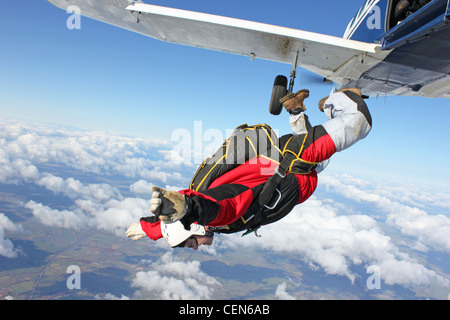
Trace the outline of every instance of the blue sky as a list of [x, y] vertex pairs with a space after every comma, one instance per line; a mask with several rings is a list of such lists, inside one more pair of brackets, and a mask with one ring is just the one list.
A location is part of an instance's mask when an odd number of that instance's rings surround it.
[[[213, 128], [225, 132], [243, 123], [268, 123], [282, 134], [289, 132], [286, 113], [277, 117], [269, 114], [267, 108], [274, 77], [278, 74], [289, 75], [291, 66], [260, 60], [251, 62], [249, 58], [165, 43], [85, 18], [81, 20], [81, 30], [70, 30], [66, 28], [67, 13], [42, 0], [3, 1], [0, 12], [0, 110], [2, 118], [43, 122], [81, 129], [114, 132], [122, 135], [170, 140], [172, 133], [179, 128], [193, 131], [195, 121], [202, 121], [202, 131]], [[450, 101], [445, 99], [389, 97], [367, 100], [374, 120], [373, 130], [365, 140], [350, 149], [335, 156], [328, 170], [376, 179], [410, 182], [447, 188], [450, 174], [447, 164], [449, 157], [447, 134], [450, 117]], [[199, 1], [147, 1], [148, 3], [216, 14], [295, 28], [342, 37], [348, 23], [362, 4], [363, 0], [333, 1]], [[312, 94], [307, 102], [311, 123], [321, 123], [326, 119], [317, 109], [317, 101], [328, 94], [332, 87], [309, 82], [308, 72], [300, 69], [295, 89], [309, 88]]]

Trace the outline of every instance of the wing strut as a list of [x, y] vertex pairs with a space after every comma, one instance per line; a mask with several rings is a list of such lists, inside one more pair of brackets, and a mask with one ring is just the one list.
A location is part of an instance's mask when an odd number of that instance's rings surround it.
[[300, 51], [297, 51], [294, 63], [291, 71], [290, 78], [290, 82], [289, 86], [288, 93], [292, 93], [293, 91], [294, 84], [297, 73], [298, 62], [299, 52]]

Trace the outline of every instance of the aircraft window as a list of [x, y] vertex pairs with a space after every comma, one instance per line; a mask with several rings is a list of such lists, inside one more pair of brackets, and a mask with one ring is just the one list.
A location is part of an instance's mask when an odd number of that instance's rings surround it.
[[394, 27], [408, 17], [413, 14], [427, 4], [433, 0], [392, 0], [391, 3], [389, 30]]

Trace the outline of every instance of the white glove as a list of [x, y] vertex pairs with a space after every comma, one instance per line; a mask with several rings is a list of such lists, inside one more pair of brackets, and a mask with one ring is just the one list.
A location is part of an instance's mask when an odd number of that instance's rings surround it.
[[130, 225], [126, 232], [126, 235], [128, 238], [131, 237], [131, 239], [135, 241], [146, 237], [146, 235], [141, 226], [140, 223], [134, 223]]

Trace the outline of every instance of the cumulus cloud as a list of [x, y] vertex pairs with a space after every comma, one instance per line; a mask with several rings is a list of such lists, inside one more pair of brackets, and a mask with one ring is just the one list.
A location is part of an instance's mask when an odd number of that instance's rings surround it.
[[295, 297], [286, 292], [287, 286], [286, 282], [283, 282], [283, 283], [277, 286], [275, 293], [275, 297], [281, 300], [295, 300]]
[[5, 237], [5, 231], [12, 232], [22, 232], [24, 231], [22, 226], [14, 223], [4, 214], [0, 212], [0, 255], [9, 258], [13, 258], [17, 257], [20, 252], [14, 245], [11, 240]]
[[[263, 236], [259, 238], [247, 236], [243, 238], [232, 236], [224, 239], [222, 245], [235, 247], [241, 245], [259, 247], [281, 253], [289, 253], [304, 256], [313, 268], [319, 267], [328, 274], [346, 276], [353, 282], [360, 276], [352, 271], [352, 265], [366, 266], [375, 265], [380, 268], [383, 281], [388, 285], [398, 284], [408, 286], [415, 286], [429, 284], [433, 282], [446, 286], [450, 285], [449, 280], [444, 278], [433, 270], [429, 269], [405, 253], [401, 252], [393, 242], [390, 236], [385, 235], [374, 218], [364, 214], [346, 214], [345, 207], [334, 202], [327, 202], [320, 200], [313, 196], [308, 201], [297, 207], [284, 219], [276, 223], [263, 227], [260, 232]], [[367, 195], [360, 195], [367, 201], [383, 200], [375, 194]], [[352, 195], [362, 191], [353, 185], [347, 187], [352, 188]]]
[[150, 270], [137, 272], [130, 285], [137, 289], [132, 297], [122, 295], [119, 297], [109, 293], [104, 295], [97, 295], [95, 299], [108, 300], [126, 300], [133, 299], [156, 300], [198, 300], [211, 299], [216, 289], [220, 288], [221, 284], [215, 278], [208, 275], [201, 270], [199, 261], [181, 261], [176, 259], [171, 252], [167, 252], [154, 262], [143, 260], [142, 263]]
[[390, 285], [396, 284], [406, 286], [425, 286], [433, 283], [448, 287], [450, 285], [449, 280], [439, 275], [434, 271], [427, 268], [423, 265], [411, 259], [407, 256], [404, 256], [403, 259], [394, 257], [390, 258], [386, 257], [384, 260], [378, 261], [378, 265], [380, 268], [380, 275], [384, 282]]
[[25, 205], [25, 208], [30, 209], [35, 217], [39, 219], [39, 221], [45, 225], [49, 226], [53, 226], [66, 228], [77, 229], [84, 228], [86, 225], [86, 220], [82, 212], [78, 212], [66, 210], [54, 210], [40, 203], [37, 203], [31, 200]]
[[407, 210], [397, 211], [389, 214], [387, 220], [388, 223], [399, 228], [403, 234], [410, 236], [416, 237], [418, 242], [415, 248], [422, 248], [423, 252], [429, 247], [450, 253], [450, 218], [447, 217], [441, 214], [437, 215], [430, 215], [425, 211], [414, 208], [407, 208]]
[[61, 210], [53, 209], [47, 205], [30, 200], [23, 206], [30, 210], [35, 218], [45, 225], [79, 230], [88, 227], [92, 227], [113, 232], [118, 235], [123, 236], [123, 232], [129, 224], [138, 221], [140, 217], [150, 215], [149, 207], [149, 203], [147, 199], [124, 197], [117, 188], [105, 183], [99, 184], [85, 184], [78, 180], [73, 178], [64, 179], [49, 173], [41, 173], [37, 171], [35, 178], [30, 181], [53, 192], [57, 195], [60, 194], [73, 200], [73, 204], [72, 208]]
[[[90, 227], [111, 231], [122, 236], [125, 228], [131, 223], [138, 221], [140, 217], [150, 215], [148, 201], [149, 193], [143, 192], [145, 187], [149, 191], [152, 185], [167, 185], [168, 181], [182, 184], [187, 181], [174, 165], [164, 159], [164, 154], [160, 154], [161, 148], [171, 147], [167, 142], [148, 139], [122, 137], [103, 132], [87, 132], [70, 130], [34, 124], [30, 125], [0, 120], [0, 184], [32, 184], [43, 187], [57, 195], [62, 195], [73, 200], [73, 205], [62, 210], [52, 208], [44, 203], [29, 200], [25, 205], [41, 223], [50, 226], [79, 229]], [[72, 177], [64, 178], [49, 172], [55, 167], [60, 167], [72, 173], [76, 170], [86, 173], [102, 174], [102, 176], [119, 175], [131, 178], [140, 178], [139, 181], [130, 186], [130, 191], [146, 199], [123, 196], [118, 188], [106, 183], [87, 183]]]
[[341, 195], [353, 201], [357, 201], [378, 209], [378, 212], [386, 217], [386, 222], [391, 225], [400, 229], [403, 234], [414, 237], [419, 241], [415, 244], [415, 248], [422, 248], [422, 250], [428, 250], [428, 246], [433, 249], [450, 253], [450, 218], [442, 214], [431, 214], [421, 208], [429, 206], [440, 207], [447, 210], [450, 205], [450, 197], [442, 192], [438, 193], [427, 192], [414, 186], [400, 186], [371, 183], [365, 182], [366, 186], [361, 188], [361, 183], [355, 183], [355, 179], [347, 175], [334, 176], [326, 175], [321, 178], [321, 182], [334, 193]]
[[[252, 237], [246, 237], [241, 240], [245, 245], [258, 246], [278, 252], [288, 252], [302, 255], [309, 259], [311, 265], [317, 265], [323, 268], [326, 273], [346, 276], [353, 282], [357, 276], [350, 271], [351, 263], [361, 264], [363, 259], [381, 257], [391, 250], [390, 239], [379, 231], [375, 220], [371, 217], [358, 215], [343, 216], [338, 214], [336, 209], [313, 197], [301, 206], [297, 206], [287, 217], [277, 223], [264, 227], [263, 237], [256, 239]], [[237, 242], [241, 239], [232, 238]]]
[[[152, 187], [155, 185], [145, 180], [140, 180], [130, 186], [130, 191], [141, 196], [150, 197], [151, 199], [152, 191]], [[179, 185], [175, 186], [166, 184], [167, 185], [164, 185], [160, 186], [167, 190], [174, 191], [185, 189], [187, 187], [184, 185]]]
[[110, 293], [106, 293], [108, 294], [99, 294], [95, 295], [94, 299], [99, 300], [130, 300], [130, 298], [124, 295], [121, 295], [121, 297], [118, 297]]
[[120, 192], [115, 188], [107, 184], [89, 184], [85, 185], [78, 180], [73, 178], [64, 179], [49, 173], [43, 173], [41, 178], [35, 181], [36, 184], [42, 186], [55, 193], [60, 193], [72, 199], [90, 199], [100, 201], [106, 201], [112, 199], [121, 197]]
[[130, 191], [135, 193], [144, 195], [151, 196], [152, 192], [152, 187], [154, 186], [150, 183], [142, 179], [138, 181], [130, 186]]
[[159, 180], [165, 183], [170, 181], [183, 179], [183, 175], [176, 170], [176, 166], [165, 158], [165, 151], [171, 147], [168, 142], [150, 139], [123, 137], [104, 132], [90, 132], [70, 130], [47, 126], [31, 125], [0, 120], [0, 182], [13, 182], [18, 177], [22, 179], [30, 178], [36, 180], [38, 172], [36, 166], [44, 164], [61, 164], [77, 170], [107, 175], [119, 174], [129, 177], [138, 177], [146, 179]]
[[135, 294], [135, 298], [144, 299], [187, 300], [194, 300], [211, 299], [214, 289], [218, 288], [220, 284], [216, 279], [204, 273], [200, 268], [200, 262], [196, 261], [191, 261], [185, 262], [174, 259], [171, 252], [167, 252], [160, 259], [149, 266], [150, 271], [143, 271], [137, 272], [135, 277], [132, 282], [132, 286], [139, 289]]
[[124, 232], [129, 225], [139, 220], [141, 217], [151, 215], [149, 208], [149, 201], [145, 199], [133, 198], [125, 198], [120, 200], [112, 199], [106, 202], [101, 202], [93, 200], [87, 200], [79, 199], [75, 201], [74, 209], [70, 210], [57, 210], [31, 200], [25, 204], [25, 208], [29, 209], [35, 218], [45, 225], [79, 230], [89, 227], [94, 227], [100, 230], [104, 230], [113, 232], [118, 236], [124, 236]]
[[96, 213], [92, 212], [92, 219], [91, 221], [97, 228], [114, 232], [116, 235], [123, 236], [123, 232], [131, 223], [136, 222], [142, 217], [151, 215], [149, 209], [150, 205], [148, 200], [136, 198], [126, 198], [122, 200], [111, 200], [104, 204], [104, 208]]

